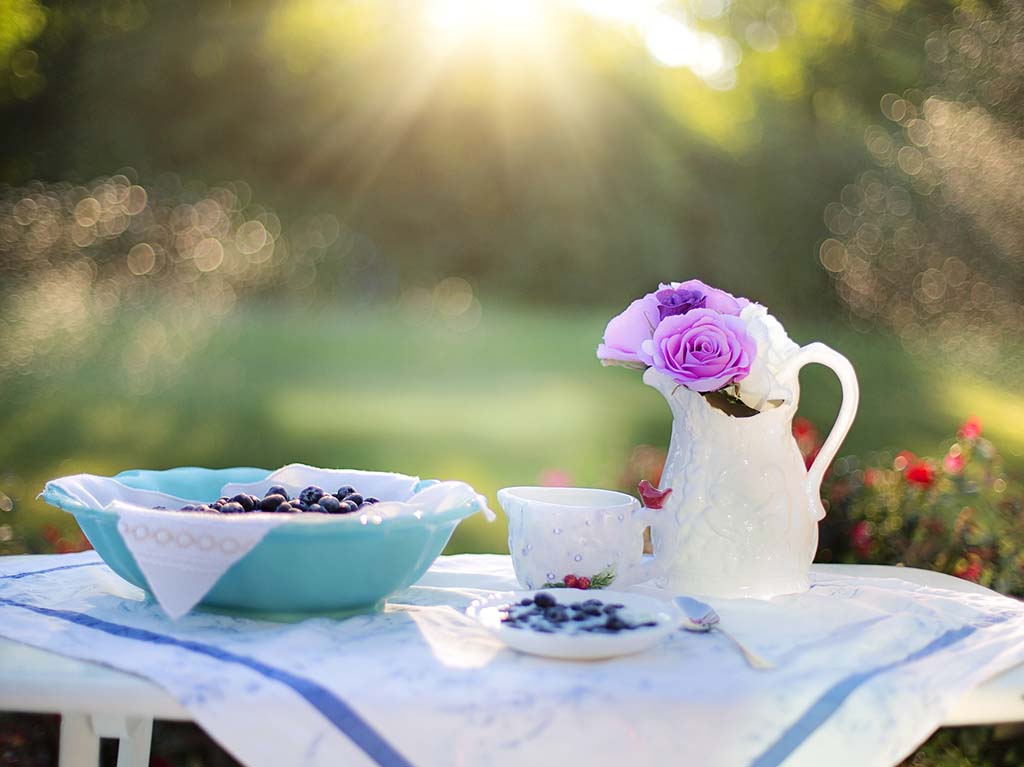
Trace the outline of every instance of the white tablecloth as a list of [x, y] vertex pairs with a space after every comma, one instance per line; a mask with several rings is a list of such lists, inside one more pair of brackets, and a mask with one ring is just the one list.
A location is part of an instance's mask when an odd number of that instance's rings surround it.
[[442, 556], [417, 585], [392, 599], [386, 613], [337, 621], [318, 618], [295, 624], [278, 624], [197, 612], [175, 622], [88, 552], [74, 555], [0, 558], [0, 635], [69, 656], [95, 661], [152, 679], [177, 698], [203, 728], [246, 765], [368, 765], [434, 767], [445, 765], [599, 765], [697, 763], [707, 766], [885, 766], [897, 763], [937, 727], [949, 709], [969, 688], [1024, 659], [1024, 607], [1011, 599], [917, 587], [901, 580], [818, 576], [808, 594], [767, 601], [716, 601], [725, 626], [779, 666], [769, 672], [750, 670], [726, 638], [680, 633], [648, 653], [604, 662], [574, 663], [532, 658], [506, 650], [462, 613], [472, 599], [515, 586], [508, 556]]

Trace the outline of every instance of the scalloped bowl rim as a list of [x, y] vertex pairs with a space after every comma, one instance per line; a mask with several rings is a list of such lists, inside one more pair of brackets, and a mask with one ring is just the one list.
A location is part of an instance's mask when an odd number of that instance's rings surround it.
[[[426, 512], [421, 515], [403, 514], [382, 519], [380, 523], [363, 522], [368, 514], [295, 514], [287, 521], [274, 528], [275, 538], [322, 534], [324, 524], [336, 530], [379, 530], [399, 527], [443, 524], [462, 519], [485, 510], [485, 505], [477, 498], [441, 512]], [[106, 517], [114, 519], [118, 517], [117, 511], [111, 508], [95, 507], [72, 498], [49, 482], [40, 496], [46, 503], [74, 516], [80, 514], [100, 518]], [[220, 469], [210, 469], [205, 467], [184, 466], [168, 469], [129, 469], [107, 478], [129, 490], [138, 489], [121, 481], [122, 477], [143, 473], [157, 475], [167, 472], [198, 470], [211, 472], [264, 471], [269, 475], [273, 471], [246, 467], [227, 467]], [[275, 512], [249, 512], [245, 514], [217, 516], [218, 520], [225, 524], [245, 524], [248, 517], [276, 516]], [[139, 509], [158, 516], [164, 514], [185, 515], [209, 518], [210, 513], [155, 509]], [[420, 479], [415, 486], [414, 494], [442, 481], [436, 479]], [[381, 501], [381, 505], [396, 503], [406, 505], [404, 501]]]

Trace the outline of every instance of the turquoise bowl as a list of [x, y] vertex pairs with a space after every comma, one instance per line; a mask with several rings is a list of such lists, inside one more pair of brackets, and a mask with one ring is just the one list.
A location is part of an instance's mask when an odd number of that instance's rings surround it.
[[[272, 529], [259, 544], [224, 573], [198, 606], [216, 611], [280, 620], [292, 620], [319, 614], [341, 616], [380, 610], [387, 597], [415, 583], [438, 557], [461, 520], [484, 509], [475, 501], [419, 519], [411, 516], [391, 519], [384, 525], [352, 525], [341, 519], [306, 525], [297, 519]], [[260, 482], [271, 472], [255, 468], [207, 469], [187, 467], [162, 471], [130, 470], [113, 477], [126, 486], [160, 492], [186, 499], [217, 498], [224, 484]], [[148, 583], [117, 530], [117, 513], [85, 506], [49, 485], [43, 496], [46, 502], [74, 515], [82, 531], [104, 562], [123, 579], [151, 593]], [[422, 480], [416, 488], [417, 492], [437, 480]]]

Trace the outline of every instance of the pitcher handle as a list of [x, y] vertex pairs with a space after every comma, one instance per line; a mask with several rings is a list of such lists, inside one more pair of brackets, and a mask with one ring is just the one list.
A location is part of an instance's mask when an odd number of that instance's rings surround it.
[[847, 358], [823, 343], [815, 342], [803, 347], [790, 359], [782, 372], [783, 380], [795, 380], [801, 368], [808, 364], [815, 363], [821, 364], [831, 369], [840, 381], [842, 392], [842, 401], [834, 424], [808, 471], [806, 489], [810, 509], [816, 522], [825, 516], [820, 500], [820, 490], [825, 472], [836, 456], [839, 448], [853, 424], [859, 401], [859, 386], [854, 368]]

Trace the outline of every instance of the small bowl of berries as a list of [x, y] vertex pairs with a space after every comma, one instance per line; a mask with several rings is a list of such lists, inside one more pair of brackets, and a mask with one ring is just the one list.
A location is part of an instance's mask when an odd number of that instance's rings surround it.
[[657, 646], [678, 629], [682, 620], [681, 612], [671, 603], [655, 597], [629, 592], [600, 591], [600, 598], [572, 588], [552, 588], [535, 592], [517, 591], [493, 594], [473, 602], [467, 610], [467, 614], [512, 649], [524, 653], [565, 660], [600, 660], [641, 652]]
[[106, 564], [124, 579], [152, 594], [174, 618], [196, 605], [219, 611], [287, 619], [315, 614], [347, 615], [380, 609], [386, 598], [416, 582], [440, 554], [460, 521], [478, 512], [493, 518], [484, 498], [463, 482], [429, 480], [388, 472], [324, 469], [295, 464], [273, 471], [251, 468], [211, 469], [186, 467], [162, 471], [130, 470], [112, 477], [77, 475], [47, 482], [43, 500], [74, 515], [81, 529]]

